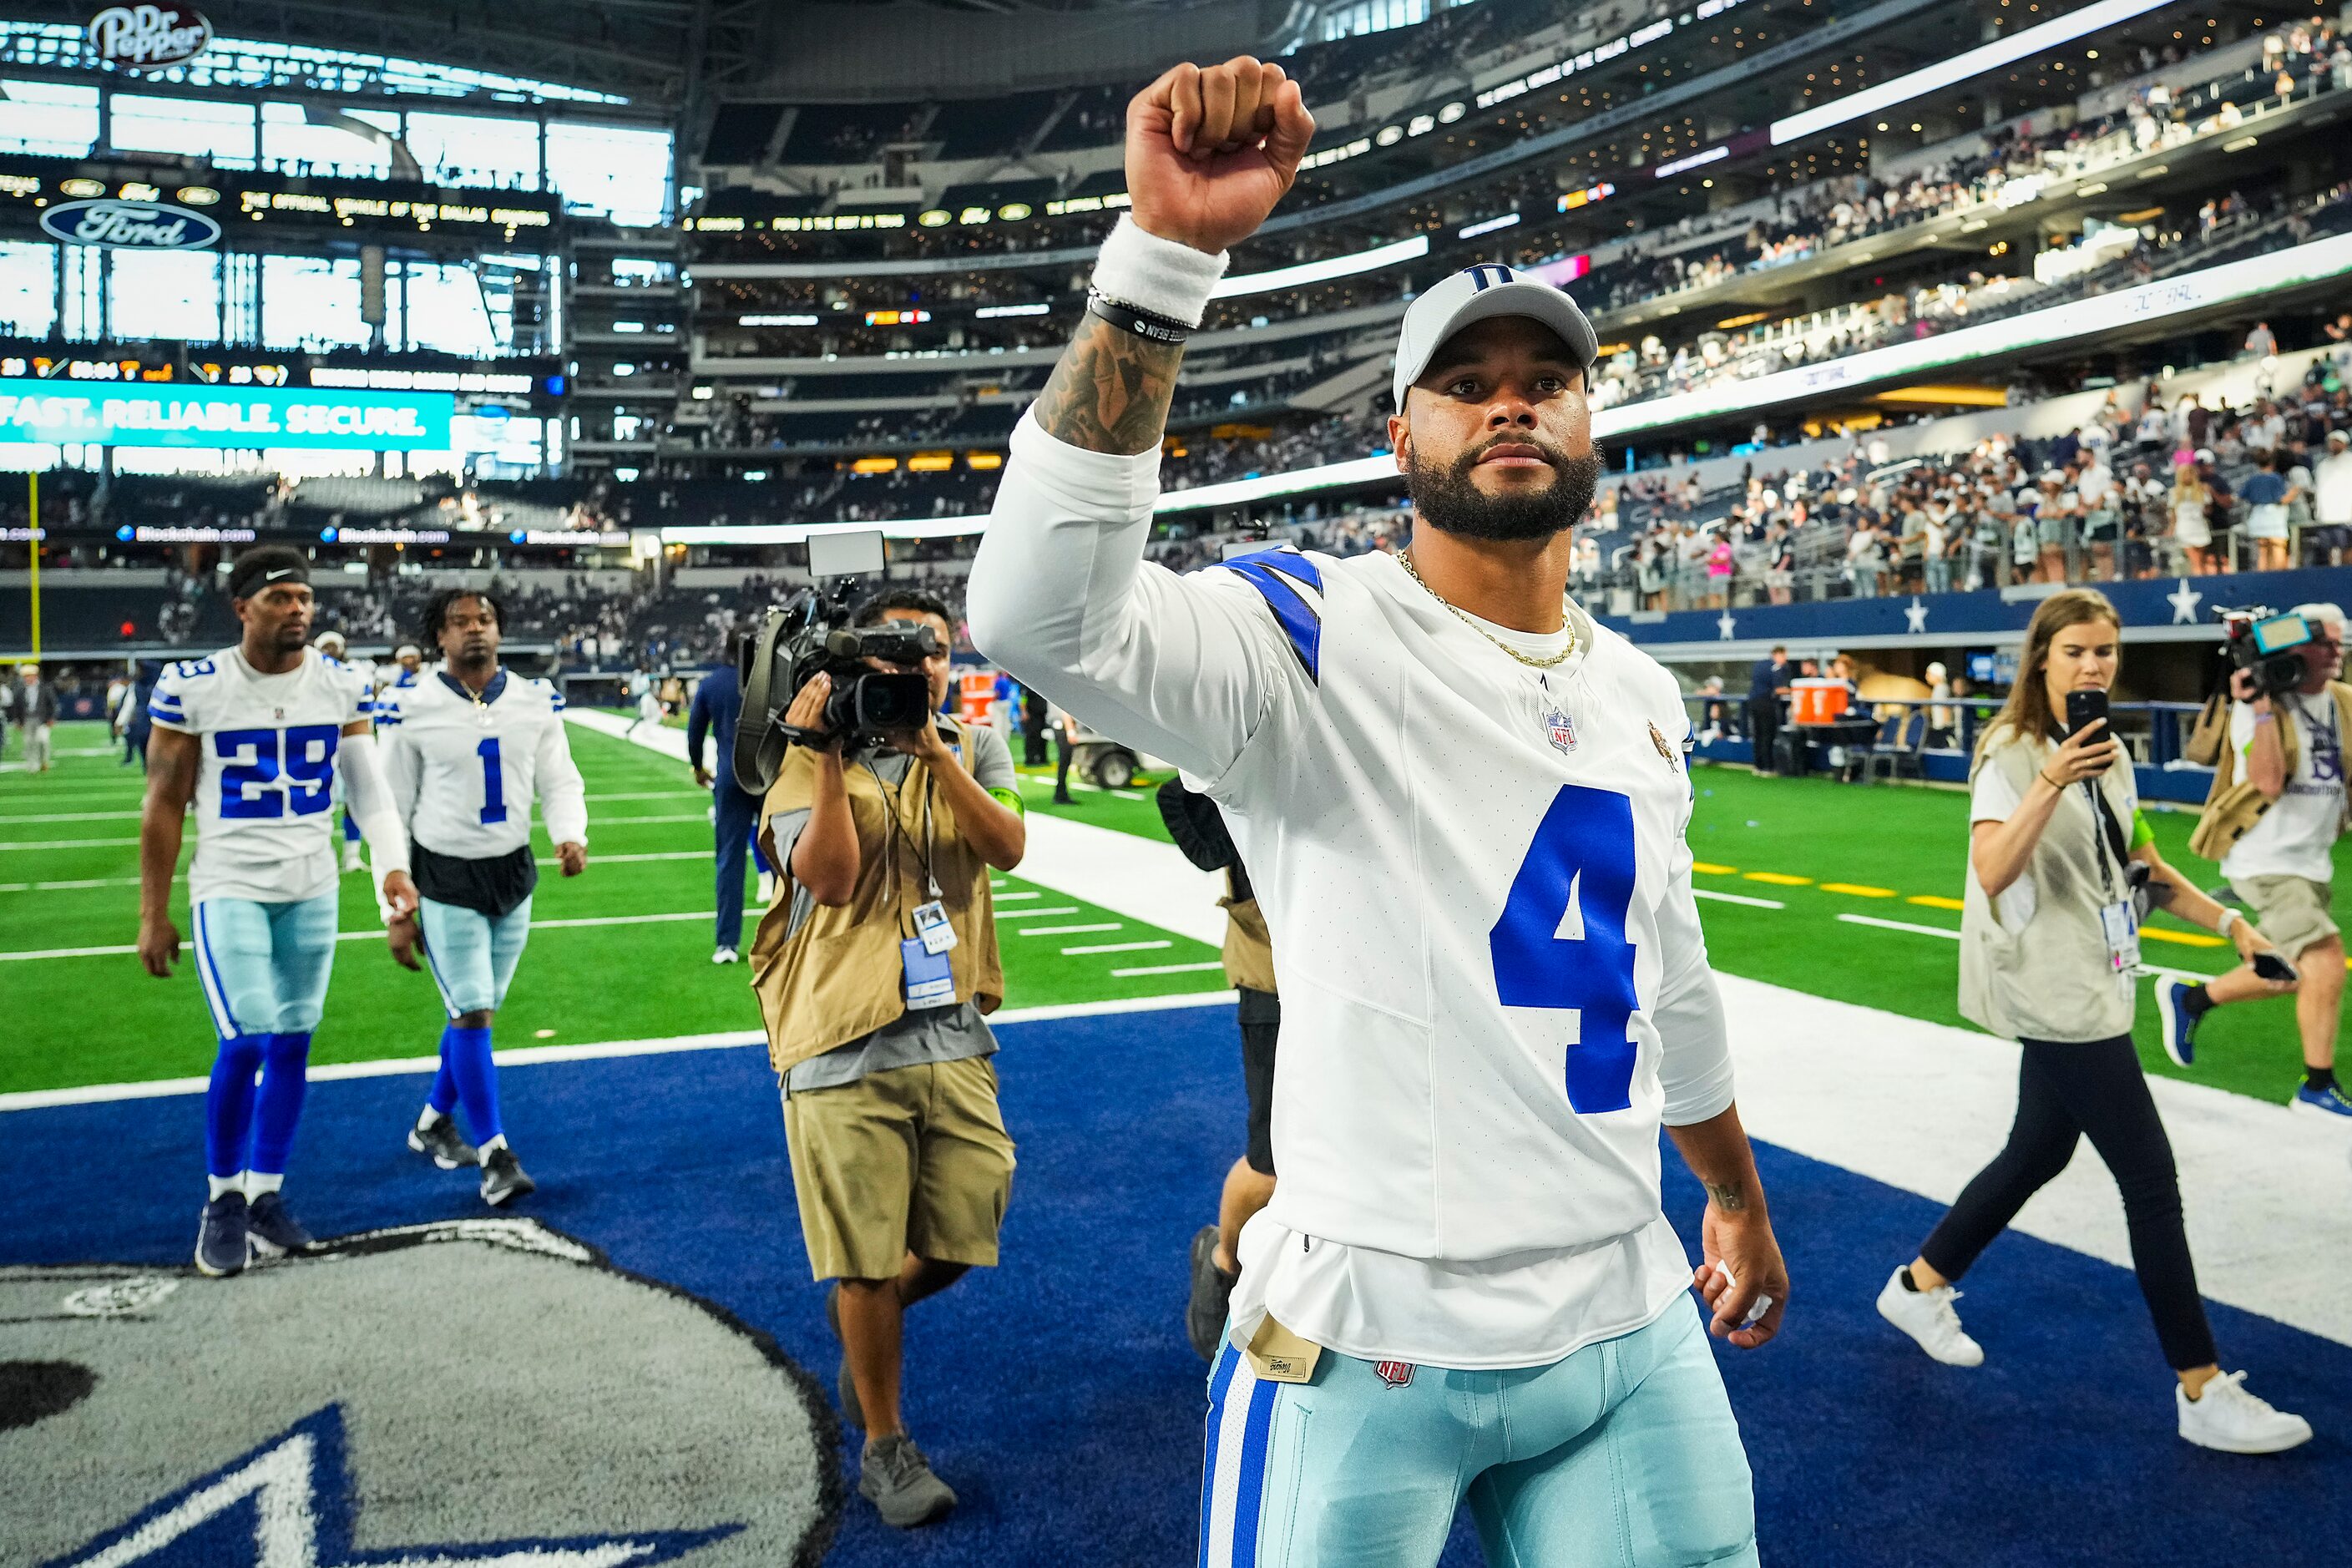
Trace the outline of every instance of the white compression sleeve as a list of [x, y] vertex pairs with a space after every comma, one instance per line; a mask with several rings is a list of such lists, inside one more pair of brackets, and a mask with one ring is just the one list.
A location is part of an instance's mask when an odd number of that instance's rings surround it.
[[1663, 1121], [1669, 1126], [1684, 1126], [1712, 1119], [1734, 1103], [1734, 1076], [1724, 1003], [1710, 965], [1691, 884], [1690, 854], [1685, 845], [1677, 847], [1675, 870], [1659, 911], [1659, 941], [1669, 958], [1670, 973], [1663, 977], [1654, 1017], [1663, 1043], [1660, 1075], [1664, 1101]]
[[347, 808], [369, 846], [372, 865], [379, 882], [391, 872], [409, 870], [409, 840], [390, 789], [383, 777], [375, 741], [372, 734], [345, 735], [339, 745], [337, 764], [342, 777]]

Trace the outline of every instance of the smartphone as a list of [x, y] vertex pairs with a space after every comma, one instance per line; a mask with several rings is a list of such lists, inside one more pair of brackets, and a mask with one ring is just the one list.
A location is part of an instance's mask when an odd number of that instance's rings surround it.
[[2105, 690], [2077, 689], [2066, 693], [2066, 726], [2069, 738], [2079, 733], [2093, 722], [2109, 719], [2108, 695]]
[[2257, 977], [2273, 983], [2294, 983], [2297, 978], [2297, 972], [2284, 958], [2271, 950], [2257, 952], [2251, 963]]

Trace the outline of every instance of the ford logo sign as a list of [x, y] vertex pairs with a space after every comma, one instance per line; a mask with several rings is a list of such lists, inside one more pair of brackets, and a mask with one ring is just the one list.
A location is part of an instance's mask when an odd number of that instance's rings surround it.
[[185, 61], [203, 52], [214, 38], [211, 24], [202, 14], [185, 6], [143, 5], [110, 6], [98, 12], [86, 26], [86, 37], [101, 62], [130, 68], [159, 67]]
[[153, 249], [194, 249], [213, 246], [222, 236], [221, 225], [207, 215], [173, 205], [97, 199], [59, 204], [43, 210], [39, 222], [42, 229], [58, 239], [79, 245]]

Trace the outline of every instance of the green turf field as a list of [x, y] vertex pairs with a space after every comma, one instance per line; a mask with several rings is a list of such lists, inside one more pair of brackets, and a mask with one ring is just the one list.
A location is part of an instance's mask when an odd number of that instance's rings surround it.
[[[1958, 942], [1938, 935], [1858, 922], [1875, 921], [1958, 933], [1965, 863], [1967, 796], [1957, 790], [1849, 786], [1821, 779], [1759, 778], [1743, 768], [1700, 766], [1691, 839], [1711, 958], [1722, 971], [1932, 1021], [1965, 1026], [1957, 1010]], [[2150, 982], [2143, 982], [2137, 1037], [2148, 1068], [2265, 1099], [2284, 1101], [2299, 1081], [2300, 1049], [2290, 997], [2241, 1004], [2210, 1014], [2199, 1028], [2199, 1067], [2186, 1073], [2173, 1067], [2158, 1047]], [[1028, 807], [1164, 839], [1168, 837], [1148, 792], [1076, 791], [1078, 805], [1053, 805], [1049, 775], [1024, 770]], [[2234, 949], [2211, 934], [2159, 913], [2144, 934], [2144, 961], [2153, 966], [2215, 974], [2235, 964]], [[2204, 886], [2220, 882], [2218, 868], [2188, 853], [2193, 812], [2150, 812], [2161, 853]], [[2352, 840], [2336, 847], [2339, 875], [2352, 871]], [[1733, 898], [1781, 904], [1780, 910], [1728, 901]]]
[[[37, 957], [83, 949], [127, 949], [136, 941], [139, 770], [118, 766], [102, 725], [58, 725], [57, 768], [47, 775], [0, 774], [0, 1092], [198, 1075], [208, 1071], [215, 1047], [197, 979], [185, 961], [169, 983], [148, 977], [129, 951]], [[625, 742], [572, 727], [572, 749], [588, 784], [592, 826], [589, 872], [568, 881], [545, 864], [533, 916], [537, 929], [497, 1024], [499, 1046], [580, 1043], [758, 1028], [747, 966], [712, 966], [710, 836], [705, 802], [684, 765]], [[1013, 878], [1001, 879], [997, 895], [1009, 1007], [1223, 988], [1215, 961], [1213, 948]], [[312, 1059], [331, 1062], [433, 1055], [444, 1018], [430, 978], [395, 967], [379, 938], [366, 934], [342, 943]], [[379, 923], [363, 875], [342, 879], [341, 930], [370, 934]], [[1022, 937], [1024, 924], [1107, 926], [1116, 930]], [[184, 940], [190, 935], [184, 883], [173, 904]], [[1165, 947], [1071, 952], [1066, 951], [1164, 942]]]
[[[1958, 931], [1966, 798], [1955, 791], [1855, 787], [1701, 767], [1692, 840], [1713, 957], [1724, 971], [1926, 1019], [1956, 1024], [1957, 943], [1932, 931]], [[58, 770], [44, 777], [0, 773], [0, 984], [8, 1026], [0, 1031], [0, 1091], [199, 1075], [208, 1069], [213, 1043], [195, 978], [185, 967], [168, 984], [147, 977], [129, 952], [20, 957], [88, 948], [126, 948], [135, 938], [138, 773], [117, 766], [99, 725], [59, 726]], [[545, 870], [533, 915], [539, 928], [498, 1024], [501, 1046], [576, 1043], [757, 1028], [746, 969], [710, 966], [709, 834], [703, 801], [682, 765], [638, 746], [574, 727], [572, 739], [592, 797], [592, 868], [573, 882]], [[1221, 988], [1212, 948], [1013, 878], [999, 888], [1008, 1007]], [[394, 967], [374, 938], [345, 942], [314, 1051], [320, 1062], [430, 1055], [442, 1021], [430, 981]], [[2225, 1008], [2202, 1025], [2195, 1079], [2275, 1101], [2292, 1093], [2299, 1055], [2289, 999]], [[1161, 840], [1167, 837], [1148, 788], [1111, 793], [1078, 785], [1076, 805], [1053, 805], [1050, 771], [1023, 770], [1028, 807]], [[2158, 915], [2145, 949], [2151, 964], [2218, 973], [2233, 956], [2218, 940]], [[2188, 856], [2189, 813], [2156, 813], [2151, 816], [2163, 851], [2204, 882], [2219, 879], [2214, 867]], [[363, 878], [343, 880], [342, 930], [365, 934], [377, 924]], [[2150, 1069], [2175, 1074], [2156, 1046], [2153, 1005], [2142, 1005], [2139, 1037]], [[1024, 925], [1115, 925], [1114, 931], [1020, 936]]]

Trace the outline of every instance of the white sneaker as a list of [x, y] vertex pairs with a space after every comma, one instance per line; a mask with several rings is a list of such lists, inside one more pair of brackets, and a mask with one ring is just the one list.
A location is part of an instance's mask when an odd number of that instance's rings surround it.
[[2200, 1396], [2192, 1402], [2184, 1387], [2176, 1387], [2179, 1436], [2187, 1442], [2206, 1448], [2243, 1455], [2279, 1453], [2311, 1440], [2314, 1431], [2305, 1417], [2280, 1411], [2243, 1388], [2244, 1372], [2221, 1373], [2207, 1383]]
[[720, 947], [714, 952], [711, 962], [716, 965], [725, 965], [739, 963], [740, 956], [736, 949], [729, 947]]
[[1982, 1347], [1964, 1331], [1952, 1304], [1962, 1293], [1956, 1288], [1948, 1286], [1927, 1289], [1906, 1289], [1899, 1267], [1878, 1295], [1875, 1305], [1880, 1315], [1913, 1339], [1933, 1359], [1950, 1367], [1976, 1367], [1985, 1360]]
[[362, 868], [360, 847], [356, 842], [347, 840], [344, 844], [341, 859], [341, 869], [345, 872], [356, 872]]
[[762, 872], [758, 875], [756, 889], [758, 902], [764, 907], [773, 905], [775, 895], [775, 879], [772, 872]]

